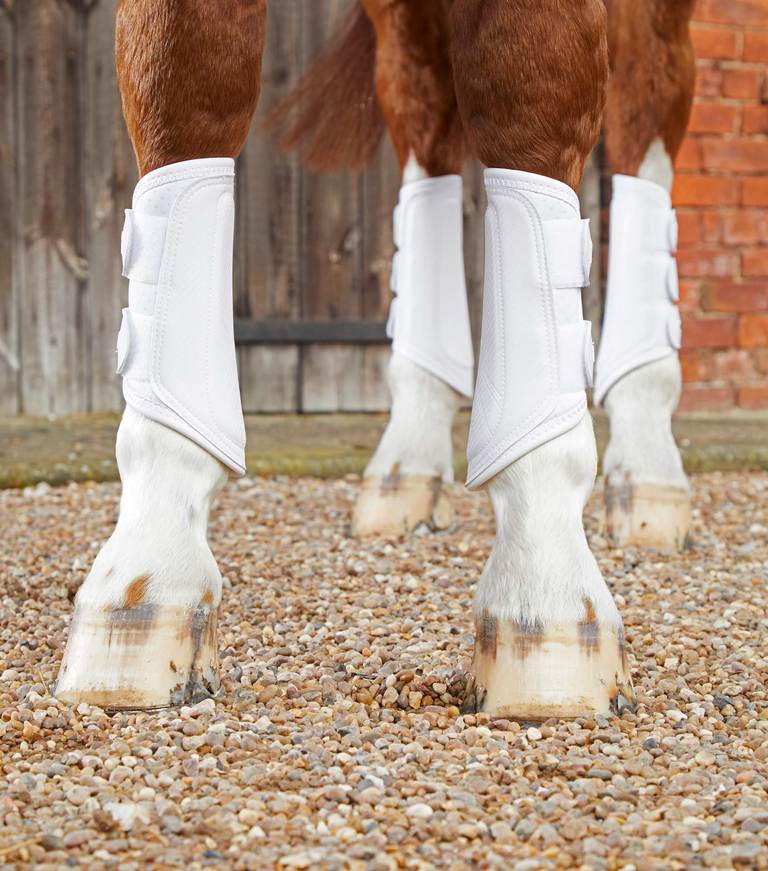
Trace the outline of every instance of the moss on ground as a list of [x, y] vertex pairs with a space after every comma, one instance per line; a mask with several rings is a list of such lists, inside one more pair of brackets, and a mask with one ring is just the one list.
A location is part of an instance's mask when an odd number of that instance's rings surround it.
[[[386, 416], [379, 414], [335, 414], [331, 415], [255, 415], [247, 417], [248, 445], [247, 465], [251, 475], [333, 478], [362, 473], [386, 423]], [[100, 414], [68, 417], [53, 421], [37, 418], [14, 418], [0, 420], [0, 488], [20, 488], [44, 482], [54, 486], [73, 482], [117, 480], [118, 475], [114, 452], [115, 433], [119, 420], [117, 415]], [[688, 473], [747, 469], [768, 469], [768, 417], [764, 414], [733, 413], [726, 415], [680, 416], [675, 422], [675, 432]], [[468, 427], [467, 412], [460, 414], [454, 433], [456, 480], [463, 480], [466, 470], [464, 452]], [[594, 421], [601, 456], [607, 439], [607, 425], [604, 415], [597, 413]]]

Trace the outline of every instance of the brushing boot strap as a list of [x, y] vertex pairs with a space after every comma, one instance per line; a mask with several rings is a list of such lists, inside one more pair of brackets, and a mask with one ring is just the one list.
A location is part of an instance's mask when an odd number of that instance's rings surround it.
[[535, 174], [506, 170], [488, 170], [485, 177], [489, 203], [486, 218], [486, 259], [482, 341], [468, 448], [468, 487], [478, 487], [526, 453], [576, 426], [586, 411], [586, 387], [591, 385], [594, 357], [590, 323], [582, 319], [581, 289], [588, 283], [592, 252], [588, 221], [581, 221], [577, 194], [565, 184]]
[[463, 253], [462, 181], [460, 176], [445, 176], [408, 183], [402, 187], [399, 202], [394, 214], [394, 239], [397, 250], [392, 265], [391, 289], [395, 295], [391, 305], [387, 333], [393, 340], [393, 351], [405, 356], [465, 396], [472, 396], [474, 360], [467, 299]]
[[668, 192], [656, 183], [633, 177], [616, 175], [613, 181], [613, 197], [611, 206], [609, 268], [605, 314], [596, 372], [595, 402], [599, 404], [618, 380], [633, 370], [677, 352], [681, 345], [681, 322], [677, 304], [679, 296], [677, 264], [674, 256], [678, 238], [677, 220]]
[[232, 254], [234, 223], [234, 164], [230, 159], [204, 159], [169, 165], [142, 177], [134, 193], [133, 209], [127, 211], [122, 241], [123, 273], [129, 280], [129, 307], [124, 310], [117, 346], [117, 372], [122, 375], [126, 402], [144, 415], [182, 433], [211, 453], [238, 475], [245, 472], [245, 434], [238, 385], [233, 329]]

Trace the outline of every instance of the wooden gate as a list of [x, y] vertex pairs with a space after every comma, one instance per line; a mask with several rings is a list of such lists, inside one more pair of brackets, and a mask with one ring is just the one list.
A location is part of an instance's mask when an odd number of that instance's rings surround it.
[[[121, 277], [119, 241], [123, 214], [136, 181], [135, 163], [121, 115], [113, 62], [114, 0], [0, 0], [0, 413], [49, 415], [120, 409], [121, 395], [114, 369], [114, 346], [122, 307], [127, 303], [127, 283]], [[239, 164], [235, 264], [236, 331], [244, 407], [250, 412], [380, 410], [389, 406], [384, 374], [389, 352], [383, 332], [390, 298], [391, 217], [399, 185], [398, 167], [387, 141], [365, 174], [355, 177], [344, 173], [316, 175], [303, 170], [294, 156], [281, 154], [260, 128], [264, 113], [292, 86], [330, 34], [351, 0], [274, 0], [269, 5], [268, 41], [260, 109]], [[465, 170], [466, 259], [471, 313], [476, 341], [479, 335], [482, 282], [482, 175], [477, 165]], [[585, 207], [599, 221], [598, 174], [592, 168], [585, 183]], [[599, 277], [595, 268], [587, 299], [590, 315], [599, 322]]]

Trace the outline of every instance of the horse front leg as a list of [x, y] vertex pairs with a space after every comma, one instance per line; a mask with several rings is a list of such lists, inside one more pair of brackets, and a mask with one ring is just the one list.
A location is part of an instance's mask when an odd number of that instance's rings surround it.
[[403, 181], [393, 223], [397, 252], [392, 265], [392, 288], [395, 294], [390, 313], [389, 332], [394, 344], [387, 377], [392, 399], [390, 421], [365, 472], [362, 489], [353, 514], [352, 532], [357, 535], [396, 534], [410, 531], [422, 523], [437, 529], [449, 526], [453, 514], [444, 484], [453, 480], [452, 424], [462, 398], [472, 396], [474, 360], [468, 310], [463, 255], [462, 167], [464, 155], [463, 132], [457, 108], [448, 48], [447, 22], [441, 0], [363, 1], [376, 33], [376, 87], [378, 100], [399, 158]]
[[117, 458], [123, 487], [117, 524], [76, 597], [74, 616], [57, 686], [57, 697], [69, 703], [85, 702], [111, 708], [145, 708], [191, 703], [217, 692], [219, 686], [216, 616], [221, 596], [221, 576], [206, 539], [210, 505], [230, 474], [244, 474], [244, 430], [235, 360], [232, 305], [232, 270], [234, 158], [242, 148], [258, 96], [266, 0], [190, 0], [182, 5], [170, 0], [121, 0], [118, 13], [117, 62], [124, 112], [142, 176], [136, 188], [123, 235], [124, 275], [129, 278], [129, 300], [118, 340], [117, 361], [127, 405], [117, 436]]
[[605, 9], [602, 0], [455, 0], [452, 10], [452, 50], [459, 106], [472, 147], [487, 167], [486, 257], [483, 326], [477, 384], [468, 447], [469, 487], [488, 487], [496, 516], [497, 536], [477, 589], [475, 604], [476, 641], [464, 710], [535, 720], [620, 711], [634, 703], [621, 618], [585, 538], [581, 514], [594, 484], [597, 463], [595, 441], [584, 391], [592, 379], [593, 353], [590, 325], [582, 319], [581, 291], [588, 279], [592, 247], [587, 222], [581, 220], [577, 193], [585, 160], [598, 137], [608, 71]]
[[674, 163], [686, 131], [694, 91], [695, 67], [688, 25], [694, 2], [667, 3], [662, 0], [646, 0], [635, 4], [613, 4], [609, 25], [613, 73], [609, 86], [605, 126], [606, 153], [613, 176], [609, 267], [606, 309], [597, 364], [595, 400], [606, 407], [610, 420], [610, 441], [604, 458], [606, 530], [613, 543], [681, 550], [687, 539], [691, 516], [690, 489], [671, 430], [671, 418], [680, 398], [681, 376], [678, 350], [681, 338], [676, 260], [677, 224], [670, 198]]

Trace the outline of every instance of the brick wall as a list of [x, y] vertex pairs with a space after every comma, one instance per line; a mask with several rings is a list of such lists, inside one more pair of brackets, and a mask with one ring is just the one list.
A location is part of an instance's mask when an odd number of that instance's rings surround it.
[[688, 136], [678, 160], [673, 199], [678, 212], [680, 227], [679, 267], [681, 282], [681, 306], [684, 326], [682, 360], [684, 384], [682, 410], [720, 410], [736, 407], [751, 409], [768, 409], [768, 80], [768, 0], [699, 0], [694, 20], [693, 34], [698, 70], [696, 97]]

